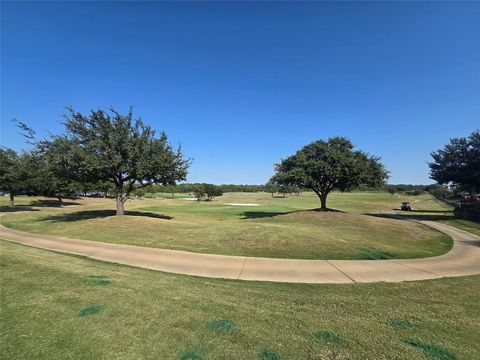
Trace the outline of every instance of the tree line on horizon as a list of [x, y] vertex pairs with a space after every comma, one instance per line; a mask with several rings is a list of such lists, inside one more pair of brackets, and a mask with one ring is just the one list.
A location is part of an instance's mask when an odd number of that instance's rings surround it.
[[[11, 149], [0, 147], [0, 190], [8, 192], [12, 207], [15, 195], [29, 192], [58, 198], [61, 205], [63, 198], [73, 194], [95, 192], [115, 197], [117, 206], [117, 215], [124, 215], [124, 203], [133, 195], [141, 197], [148, 193], [185, 193], [193, 193], [198, 200], [209, 200], [226, 192], [254, 192], [263, 191], [284, 196], [308, 190], [316, 193], [319, 198], [322, 210], [327, 210], [327, 198], [331, 191], [382, 190], [392, 193], [403, 192], [415, 195], [422, 192], [442, 189], [439, 185], [387, 185], [388, 173], [378, 157], [356, 149], [351, 141], [343, 137], [333, 137], [326, 140], [319, 140], [305, 146], [292, 155], [274, 165], [274, 174], [266, 185], [253, 185], [184, 183], [192, 161], [184, 156], [181, 147], [173, 148], [164, 132], [158, 133], [139, 118], [134, 118], [132, 109], [124, 116], [112, 108], [107, 111], [94, 109], [88, 114], [82, 114], [71, 108], [67, 108], [63, 134], [52, 134], [47, 139], [38, 140], [34, 130], [24, 123], [18, 122], [19, 127], [32, 146], [31, 150], [18, 153]], [[465, 191], [480, 192], [480, 133], [477, 129], [467, 138], [454, 139], [442, 149], [431, 154], [433, 161], [429, 164], [432, 178], [440, 184], [451, 184]]]

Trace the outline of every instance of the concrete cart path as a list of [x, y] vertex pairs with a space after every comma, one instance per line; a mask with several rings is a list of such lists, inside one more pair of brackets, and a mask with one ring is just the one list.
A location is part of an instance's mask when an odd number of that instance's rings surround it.
[[442, 256], [418, 259], [390, 260], [299, 260], [217, 255], [132, 246], [27, 233], [0, 226], [0, 238], [6, 240], [39, 248], [80, 255], [99, 260], [173, 273], [219, 278], [266, 281], [301, 283], [314, 283], [393, 282], [431, 279], [448, 276], [459, 276], [480, 274], [480, 237], [447, 225], [431, 221], [418, 221], [441, 231], [454, 238], [454, 245], [450, 252]]

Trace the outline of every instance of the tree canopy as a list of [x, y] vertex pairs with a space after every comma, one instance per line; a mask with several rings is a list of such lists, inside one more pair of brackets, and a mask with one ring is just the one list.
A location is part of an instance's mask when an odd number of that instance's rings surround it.
[[0, 147], [0, 189], [9, 193], [11, 208], [14, 204], [14, 198], [17, 193], [21, 191], [26, 191], [30, 190], [31, 182], [36, 177], [32, 175], [32, 169], [31, 167], [32, 163], [31, 154], [26, 152], [19, 154], [12, 149], [8, 148]]
[[372, 187], [378, 187], [384, 184], [388, 177], [388, 173], [380, 162], [380, 157], [371, 156], [362, 151], [356, 150], [350, 140], [343, 137], [331, 137], [327, 141], [319, 140], [305, 146], [294, 154], [275, 165], [276, 172], [271, 181], [279, 185], [294, 185], [314, 191], [320, 198], [322, 211], [327, 209], [326, 202], [328, 194], [335, 189], [342, 191], [350, 190], [362, 184]]
[[431, 153], [433, 161], [429, 163], [430, 171], [430, 177], [440, 184], [452, 184], [463, 190], [473, 192], [480, 192], [480, 130], [475, 130], [468, 138], [452, 138], [449, 144], [445, 145], [443, 148]]
[[197, 199], [197, 201], [199, 201], [203, 199], [206, 201], [211, 201], [214, 197], [223, 195], [223, 191], [221, 187], [217, 185], [211, 184], [203, 183], [201, 184], [196, 184], [194, 187], [193, 191], [194, 195]]
[[73, 180], [85, 183], [95, 183], [108, 182], [113, 183], [117, 202], [117, 215], [124, 215], [124, 204], [133, 190], [155, 183], [166, 184], [174, 184], [178, 181], [185, 180], [190, 163], [190, 159], [185, 159], [180, 148], [175, 149], [167, 142], [167, 136], [163, 131], [159, 134], [139, 118], [134, 119], [132, 109], [124, 116], [112, 108], [108, 112], [103, 110], [96, 110], [87, 115], [77, 112], [71, 108], [67, 108], [68, 113], [65, 117], [65, 134], [53, 137], [49, 140], [41, 142], [42, 151], [55, 167], [55, 173], [67, 180]]

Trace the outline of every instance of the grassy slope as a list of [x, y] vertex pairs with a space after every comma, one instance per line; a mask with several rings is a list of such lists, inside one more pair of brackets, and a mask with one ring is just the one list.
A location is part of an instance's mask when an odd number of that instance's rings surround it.
[[[318, 200], [314, 195], [307, 193], [299, 197], [273, 198], [268, 194], [252, 194], [230, 193], [210, 203], [200, 203], [184, 200], [132, 200], [127, 203], [127, 209], [155, 214], [156, 218], [149, 217], [127, 216], [122, 219], [112, 217], [114, 204], [112, 200], [94, 199], [76, 201], [79, 205], [67, 206], [63, 209], [52, 207], [39, 207], [34, 211], [24, 211], [5, 215], [1, 222], [7, 226], [28, 231], [110, 242], [202, 252], [236, 255], [294, 258], [363, 259], [375, 249], [378, 257], [409, 258], [434, 256], [447, 252], [451, 246], [451, 238], [420, 224], [365, 215], [363, 213], [392, 210], [405, 199], [383, 193], [335, 193], [330, 196], [330, 206], [343, 212], [320, 213], [306, 210], [318, 207]], [[408, 198], [416, 208], [432, 211], [446, 211], [444, 207], [427, 195]], [[259, 203], [256, 207], [240, 207], [226, 205], [226, 203]], [[20, 201], [31, 201], [20, 197]]]
[[[1, 319], [0, 348], [4, 359], [113, 359], [186, 359], [187, 354], [200, 356], [194, 359], [421, 359], [480, 359], [480, 329], [478, 325], [480, 321], [480, 276], [394, 284], [313, 285], [285, 284], [216, 280], [168, 274], [99, 262], [35, 249], [0, 241]], [[80, 317], [80, 310], [93, 305], [102, 305], [100, 313]], [[107, 281], [99, 281], [95, 276], [108, 276]], [[426, 357], [425, 351], [438, 357]], [[411, 339], [416, 347], [406, 344]]]
[[471, 233], [478, 235], [480, 235], [480, 223], [463, 219], [448, 219], [444, 220], [439, 220], [439, 221], [448, 225], [453, 226]]

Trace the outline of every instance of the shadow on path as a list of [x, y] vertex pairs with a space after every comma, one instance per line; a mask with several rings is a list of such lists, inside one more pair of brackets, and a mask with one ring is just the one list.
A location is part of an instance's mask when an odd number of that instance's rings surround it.
[[[91, 210], [89, 211], [81, 211], [63, 214], [54, 215], [50, 215], [45, 217], [41, 219], [41, 221], [62, 222], [69, 222], [109, 217], [117, 215], [115, 210]], [[134, 216], [154, 218], [158, 219], [169, 220], [174, 218], [171, 216], [149, 212], [131, 211], [125, 211], [125, 216]]]
[[461, 240], [461, 242], [467, 245], [471, 246], [480, 247], [480, 240]]

